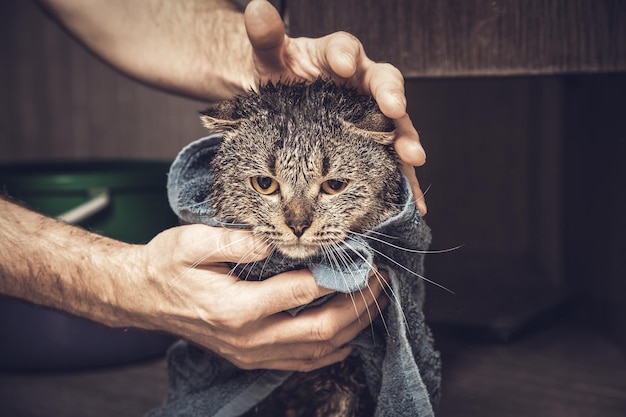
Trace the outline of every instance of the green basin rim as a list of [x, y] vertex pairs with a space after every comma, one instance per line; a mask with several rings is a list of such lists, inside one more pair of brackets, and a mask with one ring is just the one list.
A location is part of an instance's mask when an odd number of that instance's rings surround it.
[[80, 161], [4, 164], [0, 165], [0, 188], [5, 188], [10, 191], [73, 191], [100, 188], [118, 189], [135, 188], [165, 188], [167, 175], [171, 162], [167, 161], [137, 160], [94, 160], [92, 161]]

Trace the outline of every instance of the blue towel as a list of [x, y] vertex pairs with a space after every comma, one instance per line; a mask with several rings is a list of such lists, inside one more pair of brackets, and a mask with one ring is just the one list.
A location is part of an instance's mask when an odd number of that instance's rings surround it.
[[[440, 356], [434, 349], [432, 335], [425, 323], [422, 309], [424, 300], [423, 253], [414, 252], [426, 250], [430, 242], [430, 231], [416, 209], [408, 181], [405, 177], [403, 187], [404, 206], [400, 213], [386, 220], [367, 233], [365, 238], [350, 236], [344, 244], [350, 248], [346, 253], [355, 253], [352, 264], [341, 271], [321, 258], [311, 260], [304, 265], [299, 261], [287, 261], [274, 257], [265, 262], [243, 266], [246, 275], [257, 276], [262, 279], [296, 267], [308, 267], [319, 285], [341, 292], [350, 292], [365, 288], [372, 263], [388, 272], [390, 284], [394, 295], [389, 306], [370, 328], [365, 329], [352, 343], [364, 369], [370, 391], [377, 403], [375, 417], [397, 416], [418, 417], [434, 416], [433, 408], [440, 396]], [[292, 372], [264, 370], [242, 371], [220, 357], [181, 340], [169, 350], [168, 357], [170, 387], [165, 403], [149, 413], [148, 417], [173, 416], [198, 416], [234, 417], [243, 414], [268, 395], [290, 376]], [[225, 225], [214, 215], [207, 197], [211, 188], [212, 174], [207, 167], [221, 141], [221, 135], [212, 135], [192, 143], [181, 151], [171, 167], [168, 179], [168, 196], [173, 210], [185, 222], [221, 226]], [[385, 238], [391, 245], [380, 240]]]

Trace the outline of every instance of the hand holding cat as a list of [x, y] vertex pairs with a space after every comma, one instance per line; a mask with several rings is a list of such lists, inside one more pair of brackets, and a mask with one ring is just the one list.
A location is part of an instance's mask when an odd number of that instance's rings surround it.
[[426, 211], [426, 205], [413, 167], [425, 164], [426, 156], [419, 137], [406, 112], [406, 101], [403, 75], [393, 65], [375, 62], [368, 58], [360, 41], [348, 33], [338, 32], [319, 38], [291, 38], [287, 36], [280, 15], [267, 0], [254, 0], [249, 3], [243, 15], [233, 4], [223, 0], [196, 0], [148, 3], [123, 1], [81, 2], [74, 0], [39, 0], [44, 6], [88, 47], [116, 68], [132, 77], [165, 90], [203, 100], [219, 101], [247, 91], [263, 81], [289, 78], [299, 80], [313, 80], [322, 75], [358, 88], [360, 92], [374, 97], [383, 113], [395, 121], [397, 138], [394, 146], [401, 160], [403, 172], [410, 180], [418, 208], [423, 215]]
[[303, 270], [283, 273], [263, 281], [243, 281], [229, 274], [230, 269], [224, 262], [249, 262], [264, 259], [270, 250], [246, 232], [196, 225], [189, 225], [168, 230], [159, 235], [144, 247], [143, 258], [153, 272], [152, 279], [145, 281], [139, 292], [143, 294], [142, 327], [162, 329], [177, 334], [216, 353], [243, 369], [275, 369], [309, 371], [344, 359], [352, 349], [342, 347], [349, 342], [378, 315], [388, 302], [381, 292], [381, 286], [375, 278], [370, 279], [370, 290], [351, 295], [339, 294], [324, 304], [323, 308], [315, 307], [308, 309], [293, 317], [284, 311], [310, 302], [332, 292], [316, 285], [310, 272]]
[[246, 29], [253, 48], [257, 77], [260, 81], [277, 80], [281, 78], [312, 80], [321, 75], [357, 88], [361, 93], [372, 95], [385, 115], [396, 122], [396, 133], [395, 148], [401, 160], [402, 170], [410, 181], [419, 211], [424, 215], [427, 209], [423, 195], [413, 167], [423, 165], [426, 160], [426, 155], [417, 132], [406, 112], [406, 101], [403, 76], [397, 68], [390, 64], [375, 62], [368, 58], [360, 41], [352, 35], [344, 32], [337, 32], [321, 38], [291, 38], [286, 35], [283, 23], [277, 11], [266, 0], [253, 0], [246, 9], [245, 14]]
[[240, 367], [307, 371], [345, 359], [351, 348], [342, 348], [375, 318], [388, 302], [377, 279], [370, 279], [369, 290], [350, 295], [338, 294], [322, 306], [311, 308], [294, 317], [283, 311], [308, 303], [330, 291], [317, 286], [309, 271], [296, 271], [281, 274], [261, 282], [241, 281], [230, 274], [225, 262], [248, 262], [265, 258], [269, 250], [254, 240], [247, 232], [197, 225], [181, 226], [166, 230], [144, 245], [133, 245], [113, 240], [38, 214], [0, 197], [0, 293], [59, 309], [115, 327], [131, 327], [171, 332], [216, 352]]

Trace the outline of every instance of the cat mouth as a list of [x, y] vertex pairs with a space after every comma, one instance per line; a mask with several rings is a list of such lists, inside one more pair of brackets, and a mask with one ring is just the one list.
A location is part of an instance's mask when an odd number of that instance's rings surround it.
[[321, 251], [321, 247], [318, 245], [309, 244], [301, 242], [295, 243], [286, 243], [276, 243], [275, 245], [278, 250], [284, 255], [290, 258], [297, 259], [303, 259], [312, 257], [316, 255]]

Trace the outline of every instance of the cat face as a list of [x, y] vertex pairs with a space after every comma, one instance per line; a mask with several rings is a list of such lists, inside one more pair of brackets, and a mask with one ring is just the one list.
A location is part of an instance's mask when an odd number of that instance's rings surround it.
[[[343, 241], [350, 232], [364, 232], [399, 211], [397, 206], [400, 178], [394, 154], [389, 144], [393, 137], [390, 133], [373, 132], [352, 121], [345, 110], [353, 111], [355, 106], [373, 105], [353, 94], [345, 98], [346, 90], [333, 86], [304, 86], [298, 84], [300, 101], [291, 99], [285, 94], [293, 94], [294, 85], [282, 86], [269, 92], [262, 90], [242, 103], [245, 111], [238, 110], [235, 117], [224, 118], [205, 115], [204, 122], [214, 130], [221, 125], [225, 138], [211, 165], [214, 176], [214, 186], [210, 197], [217, 216], [224, 220], [249, 225], [255, 234], [262, 237], [287, 257], [301, 259], [313, 256]], [[347, 103], [351, 101], [351, 107], [345, 109], [338, 105], [337, 95]], [[366, 125], [371, 128], [372, 120], [366, 120]], [[374, 111], [375, 117], [380, 118], [380, 114]], [[249, 100], [254, 105], [248, 108]]]

